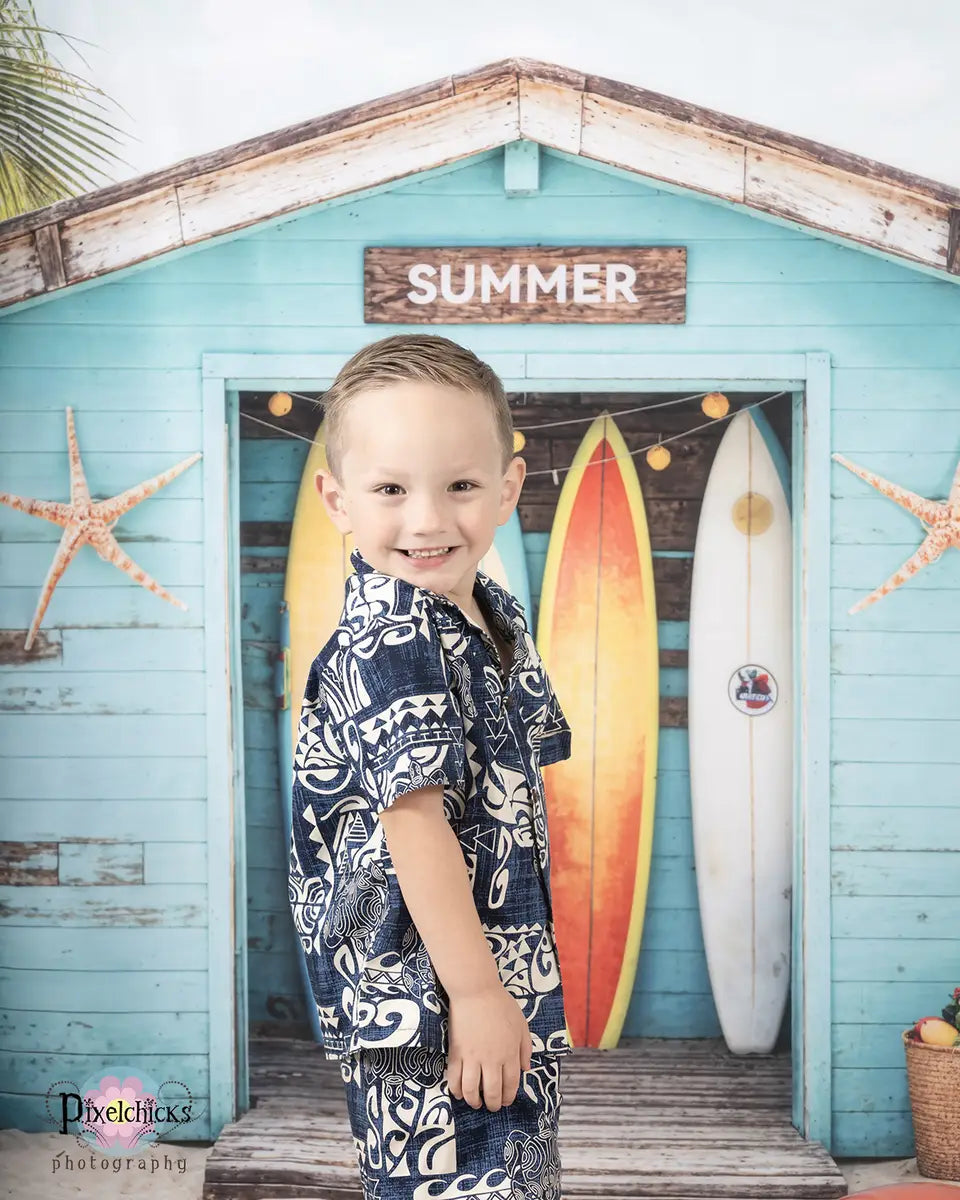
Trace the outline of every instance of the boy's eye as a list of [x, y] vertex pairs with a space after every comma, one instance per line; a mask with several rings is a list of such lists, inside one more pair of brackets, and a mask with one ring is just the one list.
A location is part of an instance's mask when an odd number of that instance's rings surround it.
[[[374, 489], [377, 493], [392, 497], [402, 493], [402, 489], [400, 485], [392, 484], [384, 484]], [[454, 490], [465, 491], [474, 489], [477, 485], [471, 481], [465, 480], [460, 480], [451, 485]]]

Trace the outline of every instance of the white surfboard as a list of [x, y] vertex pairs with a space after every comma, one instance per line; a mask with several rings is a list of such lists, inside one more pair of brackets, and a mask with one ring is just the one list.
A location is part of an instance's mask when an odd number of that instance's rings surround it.
[[769, 1053], [775, 1044], [789, 994], [791, 941], [793, 716], [792, 679], [792, 538], [783, 453], [761, 412], [754, 410], [733, 416], [718, 449], [707, 483], [697, 534], [692, 579], [689, 651], [689, 731], [694, 853], [702, 927], [710, 981], [725, 1041], [733, 1054]]

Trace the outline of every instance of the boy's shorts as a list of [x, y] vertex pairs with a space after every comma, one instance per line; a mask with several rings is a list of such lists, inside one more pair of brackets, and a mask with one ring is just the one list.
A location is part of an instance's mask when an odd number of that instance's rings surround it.
[[530, 1070], [522, 1072], [515, 1101], [493, 1113], [484, 1106], [477, 1109], [450, 1094], [446, 1080], [446, 1055], [429, 1048], [390, 1047], [360, 1051], [340, 1063], [365, 1200], [434, 1200], [439, 1197], [478, 1198], [485, 1200], [560, 1200], [561, 1167], [558, 1149], [558, 1120], [561, 1101], [559, 1056], [533, 1053]]

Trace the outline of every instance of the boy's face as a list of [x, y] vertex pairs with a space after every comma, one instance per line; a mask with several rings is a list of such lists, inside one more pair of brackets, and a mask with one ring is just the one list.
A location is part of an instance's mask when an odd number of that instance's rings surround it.
[[[315, 481], [328, 513], [341, 533], [352, 533], [362, 555], [376, 569], [445, 595], [469, 611], [475, 609], [472, 592], [478, 562], [491, 547], [497, 526], [504, 524], [515, 508], [526, 472], [525, 460], [515, 456], [504, 473], [501, 466], [501, 448], [491, 407], [485, 397], [426, 382], [404, 381], [358, 394], [352, 399], [344, 424], [340, 482], [327, 470], [319, 470]], [[437, 557], [413, 558], [406, 550], [450, 550]]]

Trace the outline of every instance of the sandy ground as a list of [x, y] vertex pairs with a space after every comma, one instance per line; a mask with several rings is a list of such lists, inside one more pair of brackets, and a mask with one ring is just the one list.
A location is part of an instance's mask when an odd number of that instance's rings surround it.
[[[5, 1200], [60, 1200], [77, 1197], [101, 1200], [200, 1200], [208, 1147], [166, 1145], [141, 1158], [112, 1160], [93, 1152], [95, 1166], [91, 1166], [91, 1151], [81, 1152], [75, 1140], [52, 1133], [28, 1133], [0, 1130], [0, 1196]], [[837, 1160], [852, 1193], [888, 1183], [921, 1180], [914, 1158], [894, 1160]], [[118, 1172], [112, 1170], [115, 1161], [123, 1164]]]
[[[915, 1158], [904, 1159], [836, 1159], [837, 1163], [847, 1181], [850, 1194], [887, 1184], [916, 1181], [934, 1182], [919, 1174]], [[952, 1181], [939, 1180], [935, 1182], [944, 1184]], [[960, 1189], [960, 1180], [953, 1185]]]
[[[4, 1129], [0, 1134], [0, 1196], [5, 1200], [56, 1200], [79, 1197], [95, 1200], [116, 1200], [128, 1198], [142, 1200], [201, 1200], [205, 1161], [210, 1147], [164, 1145], [140, 1157], [129, 1159], [111, 1159], [95, 1151], [81, 1151], [75, 1137], [64, 1137], [57, 1133], [27, 1133]], [[112, 1169], [117, 1162], [122, 1165], [117, 1173]]]

